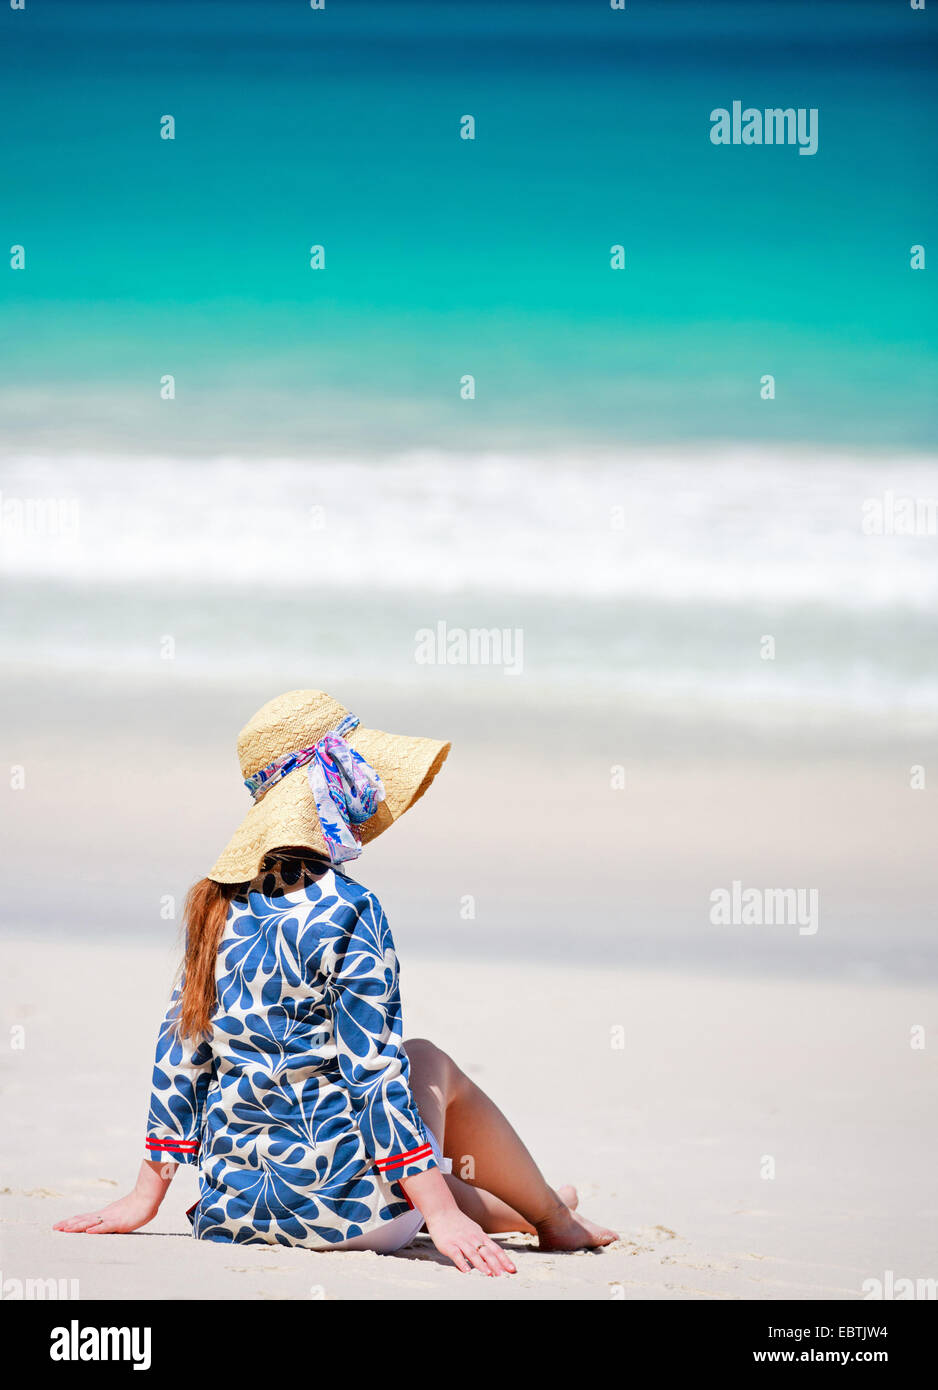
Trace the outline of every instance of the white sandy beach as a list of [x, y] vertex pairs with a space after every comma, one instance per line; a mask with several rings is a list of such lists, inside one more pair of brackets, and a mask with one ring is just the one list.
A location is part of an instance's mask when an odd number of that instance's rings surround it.
[[[24, 1029], [25, 1047], [6, 1050], [3, 1066], [6, 1143], [2, 1197], [2, 1280], [59, 1279], [80, 1298], [381, 1299], [858, 1299], [870, 1277], [936, 1277], [934, 1158], [938, 1126], [933, 1105], [934, 1052], [909, 1047], [913, 1025], [933, 1025], [934, 996], [916, 987], [676, 976], [668, 973], [429, 962], [409, 957], [400, 930], [406, 1033], [433, 1037], [493, 1095], [520, 1130], [551, 1181], [578, 1184], [584, 1211], [621, 1231], [621, 1242], [599, 1254], [540, 1254], [525, 1237], [507, 1238], [517, 1255], [518, 1276], [497, 1281], [459, 1274], [423, 1239], [398, 1257], [195, 1243], [184, 1214], [195, 1193], [195, 1169], [181, 1170], [155, 1225], [128, 1237], [65, 1236], [50, 1229], [58, 1218], [105, 1203], [129, 1188], [139, 1165], [153, 1042], [174, 965], [168, 947], [15, 943], [5, 945], [4, 1026]], [[774, 1160], [775, 1178], [763, 1178], [766, 1155]], [[620, 1025], [625, 1046], [611, 1045]]]

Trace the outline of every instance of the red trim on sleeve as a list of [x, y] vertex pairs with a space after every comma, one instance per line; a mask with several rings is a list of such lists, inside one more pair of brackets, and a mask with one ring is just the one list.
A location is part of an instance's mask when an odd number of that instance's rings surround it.
[[417, 1148], [398, 1155], [390, 1156], [377, 1160], [375, 1166], [382, 1172], [406, 1166], [411, 1163], [416, 1163], [434, 1155], [431, 1144], [427, 1142]]
[[199, 1140], [163, 1140], [147, 1137], [144, 1145], [149, 1149], [172, 1150], [190, 1153], [198, 1152], [199, 1146]]

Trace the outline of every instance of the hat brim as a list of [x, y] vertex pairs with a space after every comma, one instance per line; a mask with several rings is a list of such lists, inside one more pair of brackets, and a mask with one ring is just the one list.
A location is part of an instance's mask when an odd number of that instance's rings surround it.
[[[266, 855], [277, 848], [300, 847], [330, 857], [304, 766], [275, 782], [259, 801], [253, 804], [207, 876], [217, 883], [232, 884], [250, 882], [258, 873]], [[405, 813], [426, 792], [450, 751], [451, 743], [358, 728], [347, 740], [381, 776], [387, 794], [374, 815], [360, 827], [363, 845], [373, 841]]]

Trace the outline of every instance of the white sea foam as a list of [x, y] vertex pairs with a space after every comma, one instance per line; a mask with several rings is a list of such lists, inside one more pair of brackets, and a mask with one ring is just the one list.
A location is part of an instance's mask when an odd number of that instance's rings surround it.
[[[829, 723], [848, 713], [929, 724], [938, 708], [934, 617], [938, 603], [938, 536], [864, 534], [864, 503], [881, 497], [934, 498], [938, 493], [938, 461], [924, 456], [891, 457], [729, 446], [724, 449], [652, 449], [545, 457], [424, 453], [370, 459], [326, 458], [269, 460], [7, 455], [0, 469], [0, 566], [10, 601], [6, 620], [8, 665], [146, 673], [157, 668], [157, 637], [173, 633], [181, 657], [174, 670], [199, 679], [235, 673], [246, 652], [284, 679], [365, 677], [380, 669], [388, 680], [452, 681], [454, 673], [415, 665], [415, 632], [444, 619], [450, 626], [524, 629], [525, 689], [533, 696], [588, 681], [592, 690], [692, 711], [704, 704], [735, 719], [809, 718]], [[503, 679], [499, 671], [462, 669], [459, 680], [476, 689]], [[776, 639], [775, 660], [762, 660], [760, 644], [766, 634]], [[60, 504], [28, 515], [8, 502]]]
[[847, 609], [931, 607], [938, 597], [937, 539], [925, 536], [867, 536], [863, 532], [863, 503], [885, 493], [914, 498], [938, 496], [938, 460], [926, 457], [873, 457], [733, 446], [724, 449], [644, 450], [579, 458], [420, 453], [370, 460], [339, 458], [249, 460], [7, 455], [0, 465], [2, 505], [24, 499], [76, 507], [78, 534], [56, 534], [7, 523], [0, 538], [0, 573], [120, 586], [149, 581], [327, 591], [469, 593], [603, 599], [651, 598], [681, 602], [806, 602]]

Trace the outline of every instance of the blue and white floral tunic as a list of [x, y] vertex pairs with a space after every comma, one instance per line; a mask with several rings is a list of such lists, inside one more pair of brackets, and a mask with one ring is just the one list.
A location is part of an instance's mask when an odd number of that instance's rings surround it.
[[179, 1039], [175, 1025], [179, 990], [174, 991], [158, 1040], [146, 1144], [149, 1159], [199, 1165], [200, 1198], [190, 1213], [195, 1237], [214, 1241], [295, 1245], [324, 1248], [377, 1227], [412, 1208], [398, 1180], [438, 1166], [410, 1090], [408, 1057], [402, 1047], [397, 957], [384, 911], [372, 893], [334, 869], [317, 879], [307, 866], [269, 858], [259, 876], [231, 902], [216, 964], [217, 1000], [211, 1037], [196, 1045]]

